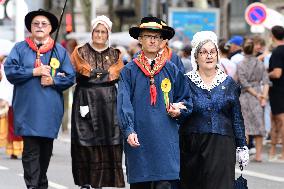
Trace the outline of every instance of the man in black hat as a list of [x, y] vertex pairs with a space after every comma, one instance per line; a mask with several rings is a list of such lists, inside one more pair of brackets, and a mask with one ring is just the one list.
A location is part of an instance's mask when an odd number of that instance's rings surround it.
[[60, 44], [55, 44], [54, 52], [50, 63], [49, 61], [55, 41], [49, 36], [58, 28], [58, 21], [55, 15], [40, 9], [41, 10], [29, 12], [25, 17], [25, 24], [28, 31], [32, 34], [23, 41], [16, 44], [13, 48], [5, 63], [5, 71], [7, 78], [14, 86], [13, 108], [14, 114], [14, 118], [15, 134], [23, 137], [24, 143], [24, 149], [22, 158], [22, 162], [24, 170], [24, 177], [26, 185], [28, 189], [48, 189], [48, 182], [46, 174], [49, 164], [53, 147], [53, 140], [57, 137], [63, 114], [63, 101], [62, 92], [74, 84], [74, 78], [75, 74], [67, 52]]
[[164, 39], [170, 39], [174, 36], [174, 32], [173, 28], [169, 27], [161, 20], [155, 17], [146, 17], [141, 20], [140, 26], [130, 28], [129, 32], [132, 37], [139, 40], [139, 42], [142, 46], [142, 51], [138, 56], [125, 66], [121, 72], [118, 90], [117, 105], [118, 117], [120, 122], [120, 126], [125, 138], [125, 148], [127, 172], [128, 181], [131, 189], [143, 189], [147, 188], [160, 189], [172, 189], [177, 187], [179, 176], [179, 157], [178, 134], [178, 127], [176, 119], [187, 116], [191, 110], [191, 103], [189, 97], [189, 90], [185, 82], [184, 74], [178, 69], [174, 63], [168, 60], [169, 55], [169, 51], [160, 51]]

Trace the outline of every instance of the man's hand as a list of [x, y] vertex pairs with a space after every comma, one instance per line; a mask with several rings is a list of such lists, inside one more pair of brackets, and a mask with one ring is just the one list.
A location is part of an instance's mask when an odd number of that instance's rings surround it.
[[132, 147], [136, 147], [140, 146], [140, 144], [138, 140], [137, 134], [133, 133], [132, 133], [128, 136], [127, 140], [128, 144]]
[[180, 114], [180, 110], [183, 109], [187, 109], [186, 106], [184, 106], [183, 102], [178, 102], [180, 103], [171, 103], [169, 109], [168, 108], [168, 113], [171, 117], [175, 118], [179, 116]]
[[42, 65], [38, 67], [33, 69], [33, 76], [50, 76], [50, 73], [51, 67], [47, 65]]
[[54, 84], [53, 79], [51, 76], [42, 76], [41, 79], [41, 85], [45, 86], [49, 86]]

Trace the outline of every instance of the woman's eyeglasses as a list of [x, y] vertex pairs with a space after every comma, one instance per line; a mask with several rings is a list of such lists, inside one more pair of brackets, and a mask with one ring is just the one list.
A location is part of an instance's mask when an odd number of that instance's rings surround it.
[[216, 49], [212, 49], [209, 53], [207, 50], [201, 50], [199, 53], [201, 57], [208, 57], [208, 55], [213, 56], [211, 57], [216, 57], [218, 53]]

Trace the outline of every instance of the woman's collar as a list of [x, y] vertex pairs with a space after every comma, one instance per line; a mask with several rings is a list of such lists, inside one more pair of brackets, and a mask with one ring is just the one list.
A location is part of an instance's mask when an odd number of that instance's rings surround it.
[[218, 67], [217, 68], [217, 73], [214, 78], [211, 84], [210, 85], [206, 85], [202, 79], [200, 75], [197, 70], [193, 70], [189, 72], [186, 74], [189, 78], [197, 87], [210, 91], [214, 88], [221, 84], [227, 77], [227, 75], [223, 70]]

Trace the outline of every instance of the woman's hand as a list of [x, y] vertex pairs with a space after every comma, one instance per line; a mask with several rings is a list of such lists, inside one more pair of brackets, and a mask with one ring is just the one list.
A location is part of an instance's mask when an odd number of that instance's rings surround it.
[[266, 105], [267, 101], [267, 97], [262, 94], [257, 94], [256, 97], [258, 100], [261, 106], [264, 107]]
[[260, 95], [260, 100], [259, 98], [260, 104], [262, 107], [265, 107], [267, 102], [267, 97], [263, 95]]

